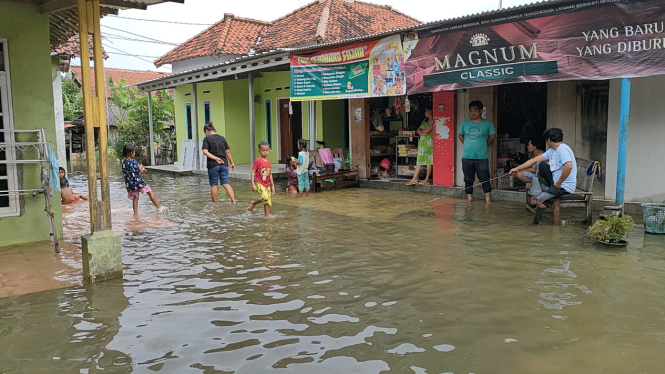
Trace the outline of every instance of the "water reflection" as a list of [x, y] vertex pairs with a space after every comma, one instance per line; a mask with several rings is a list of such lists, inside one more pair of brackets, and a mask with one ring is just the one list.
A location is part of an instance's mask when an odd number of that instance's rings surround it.
[[[174, 224], [139, 230], [129, 228], [123, 235], [124, 280], [0, 300], [0, 373], [158, 372], [167, 373], [348, 373], [412, 372], [417, 373], [552, 373], [659, 372], [664, 346], [662, 280], [665, 273], [664, 244], [660, 237], [640, 237], [623, 253], [599, 251], [594, 243], [585, 243], [582, 227], [529, 227], [530, 218], [521, 204], [496, 203], [489, 206], [451, 199], [431, 201], [432, 196], [371, 190], [345, 190], [312, 195], [307, 200], [275, 195], [272, 221], [244, 211], [253, 194], [244, 183], [233, 184], [241, 205], [209, 204], [205, 178], [196, 176], [179, 178], [148, 173], [148, 181], [171, 211], [165, 218]], [[112, 187], [113, 203], [124, 208], [131, 207], [117, 174]], [[82, 176], [73, 172], [70, 179], [77, 190], [86, 187]], [[150, 212], [150, 202], [142, 199], [140, 210]]]

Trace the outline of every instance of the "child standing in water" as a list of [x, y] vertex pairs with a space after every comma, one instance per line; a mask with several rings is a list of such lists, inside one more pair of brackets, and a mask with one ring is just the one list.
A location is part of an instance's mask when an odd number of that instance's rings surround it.
[[286, 159], [286, 165], [287, 163], [286, 172], [288, 177], [286, 193], [298, 193], [298, 183], [296, 170], [297, 166], [297, 162], [293, 156], [288, 156]]
[[259, 193], [259, 199], [252, 201], [248, 207], [248, 211], [252, 211], [257, 204], [263, 203], [265, 216], [268, 217], [271, 205], [271, 194], [274, 195], [275, 191], [273, 177], [271, 171], [271, 163], [267, 158], [270, 152], [270, 147], [269, 143], [265, 141], [261, 141], [258, 146], [260, 155], [254, 162], [251, 174], [251, 190]]
[[159, 213], [164, 213], [167, 209], [167, 207], [161, 207], [151, 188], [143, 180], [141, 176], [141, 170], [144, 168], [134, 159], [136, 152], [136, 148], [131, 145], [125, 145], [123, 149], [123, 153], [122, 170], [128, 194], [128, 198], [133, 201], [133, 205], [134, 217], [138, 216], [138, 209], [139, 193], [147, 193]]
[[296, 173], [297, 173], [299, 195], [302, 196], [304, 191], [307, 197], [309, 194], [310, 187], [308, 171], [309, 161], [309, 154], [307, 150], [306, 142], [303, 138], [298, 141], [299, 154], [298, 157]]

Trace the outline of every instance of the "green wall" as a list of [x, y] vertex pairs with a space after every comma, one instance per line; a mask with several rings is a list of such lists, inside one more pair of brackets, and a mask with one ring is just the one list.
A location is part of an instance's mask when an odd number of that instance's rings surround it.
[[[55, 120], [49, 33], [49, 15], [40, 14], [37, 6], [10, 2], [0, 2], [0, 38], [6, 38], [8, 48], [13, 117], [15, 129], [35, 129], [45, 127], [47, 139], [56, 147]], [[44, 209], [44, 197], [40, 195], [36, 198], [26, 197], [21, 199], [21, 216], [0, 218], [0, 245], [50, 240], [49, 225]], [[28, 164], [18, 168], [20, 189], [38, 188], [40, 184], [39, 166]], [[53, 202], [59, 235], [62, 235], [62, 217], [59, 193], [54, 193]], [[35, 152], [25, 152], [22, 158], [37, 157]], [[23, 141], [35, 140], [24, 135], [19, 139]]]
[[344, 119], [345, 115], [344, 110], [344, 102], [341, 100], [327, 100], [322, 102], [322, 114], [323, 120], [321, 121], [323, 129], [323, 140], [327, 148], [343, 148], [344, 144]]
[[[203, 102], [209, 99], [211, 103], [211, 116], [218, 133], [226, 137], [232, 152], [234, 162], [239, 165], [251, 163], [250, 157], [249, 104], [249, 91], [247, 79], [218, 82], [197, 84], [199, 123], [199, 137], [203, 139]], [[267, 72], [255, 79], [255, 96], [260, 96], [254, 107], [256, 139], [255, 149], [259, 141], [268, 140], [274, 148], [268, 159], [276, 164], [278, 157], [277, 151], [279, 129], [278, 120], [279, 114], [278, 99], [289, 97], [290, 91], [283, 89], [290, 85], [290, 72]], [[317, 140], [322, 140], [333, 148], [343, 146], [343, 101], [317, 101]], [[187, 138], [186, 128], [185, 105], [192, 102], [194, 95], [184, 96], [192, 91], [192, 84], [175, 87], [174, 94], [176, 110], [176, 130], [179, 147], [183, 139]], [[303, 102], [302, 130], [303, 138], [309, 139], [309, 130], [308, 125], [309, 117], [308, 102]], [[269, 99], [271, 103], [272, 128], [272, 139], [266, 139], [266, 103]], [[205, 90], [211, 91], [204, 95]]]
[[234, 161], [237, 165], [251, 163], [250, 156], [249, 108], [249, 92], [248, 80], [233, 80], [223, 82], [224, 90], [225, 105], [213, 105], [223, 111], [226, 119], [226, 129], [225, 136], [231, 150]]

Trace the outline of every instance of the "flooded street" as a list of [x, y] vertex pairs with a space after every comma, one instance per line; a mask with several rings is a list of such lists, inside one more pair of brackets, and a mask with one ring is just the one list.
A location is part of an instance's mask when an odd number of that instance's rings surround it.
[[[434, 196], [363, 189], [318, 193], [302, 199], [280, 193], [273, 197], [272, 219], [265, 219], [260, 208], [250, 215], [244, 211], [253, 195], [248, 182], [232, 181], [240, 205], [231, 206], [225, 195], [218, 205], [211, 204], [206, 176], [176, 177], [148, 172], [145, 177], [162, 203], [171, 209], [163, 218], [175, 224], [122, 233], [124, 276], [108, 282], [0, 299], [0, 373], [362, 373], [661, 373], [665, 347], [665, 237], [644, 234], [640, 227], [631, 233], [628, 250], [607, 250], [585, 240], [583, 227], [529, 226], [532, 217], [521, 204], [497, 202], [490, 206], [449, 198], [429, 202]], [[112, 172], [112, 203], [131, 209], [120, 173]], [[75, 191], [87, 188], [82, 172], [69, 175]], [[140, 211], [155, 213], [148, 197], [141, 195]]]

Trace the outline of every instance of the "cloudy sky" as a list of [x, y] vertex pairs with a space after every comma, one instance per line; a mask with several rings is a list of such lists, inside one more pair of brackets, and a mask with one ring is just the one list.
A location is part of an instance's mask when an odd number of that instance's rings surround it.
[[[106, 66], [110, 67], [143, 70], [156, 70], [152, 61], [208, 27], [223, 18], [224, 13], [232, 13], [239, 17], [250, 18], [267, 21], [272, 21], [312, 1], [310, 0], [247, 0], [237, 1], [215, 0], [185, 0], [185, 4], [169, 3], [152, 6], [145, 10], [134, 10], [120, 11], [119, 17], [109, 16], [102, 19], [102, 35], [104, 39], [104, 46], [110, 57], [106, 62]], [[441, 20], [498, 9], [500, 0], [370, 0], [374, 3], [388, 5], [421, 21], [426, 22]], [[532, 3], [532, 0], [503, 0], [503, 8]], [[157, 70], [170, 73], [170, 65]], [[79, 65], [78, 61], [72, 63]]]

